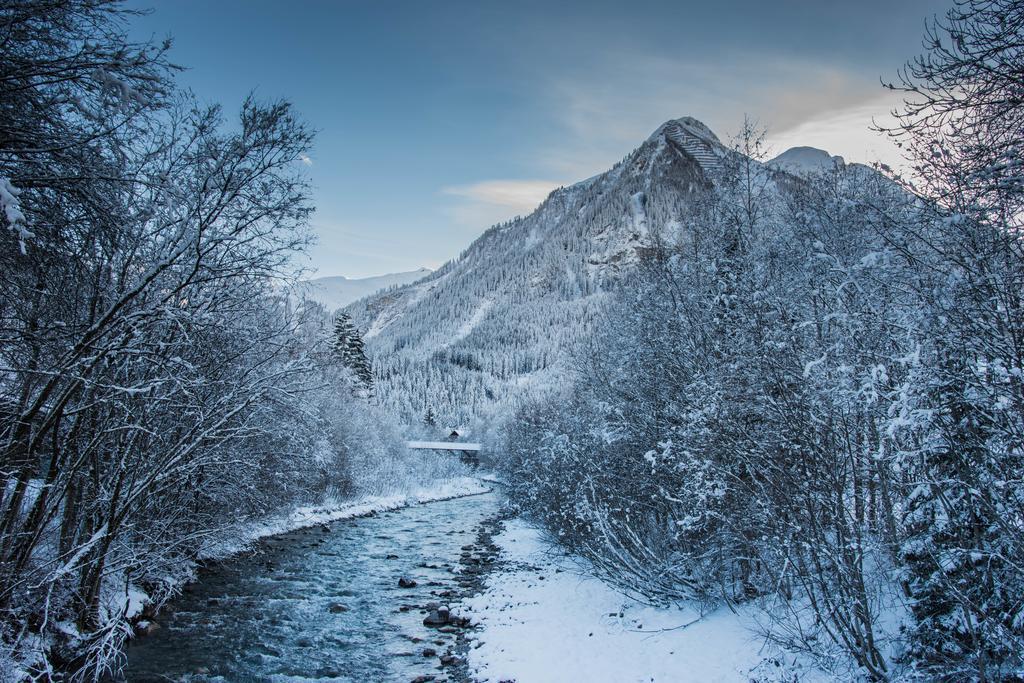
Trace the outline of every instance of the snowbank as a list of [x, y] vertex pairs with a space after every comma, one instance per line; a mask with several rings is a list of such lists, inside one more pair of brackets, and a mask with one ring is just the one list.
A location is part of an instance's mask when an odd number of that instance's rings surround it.
[[495, 472], [491, 471], [484, 472], [479, 472], [476, 474], [476, 478], [484, 482], [504, 485], [505, 483], [504, 479]]
[[483, 628], [468, 652], [469, 671], [481, 681], [529, 683], [576, 681], [627, 683], [632, 681], [685, 683], [690, 682], [778, 680], [798, 672], [801, 681], [829, 680], [822, 674], [799, 667], [792, 657], [782, 657], [754, 636], [743, 616], [723, 608], [702, 616], [696, 609], [648, 607], [625, 597], [597, 578], [581, 575], [572, 560], [542, 542], [539, 531], [518, 519], [509, 521], [504, 532], [495, 538], [509, 567], [490, 576], [485, 592], [461, 603], [461, 612]]

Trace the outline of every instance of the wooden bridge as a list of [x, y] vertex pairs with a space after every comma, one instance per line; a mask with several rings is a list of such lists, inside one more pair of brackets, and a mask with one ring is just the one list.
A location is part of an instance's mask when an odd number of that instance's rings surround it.
[[408, 441], [407, 445], [410, 449], [433, 450], [444, 450], [474, 452], [480, 451], [481, 447], [479, 443], [436, 441]]
[[478, 443], [473, 443], [453, 441], [407, 441], [407, 447], [414, 450], [456, 451], [460, 452], [460, 459], [464, 464], [472, 465], [475, 469], [479, 464], [479, 452], [482, 446]]

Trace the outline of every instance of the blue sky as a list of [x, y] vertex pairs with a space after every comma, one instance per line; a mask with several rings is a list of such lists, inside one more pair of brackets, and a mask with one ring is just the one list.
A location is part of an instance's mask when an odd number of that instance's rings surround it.
[[837, 2], [718, 0], [714, 2], [506, 2], [250, 0], [131, 0], [131, 5], [155, 10], [133, 22], [135, 37], [174, 37], [173, 60], [188, 69], [179, 80], [204, 100], [222, 102], [230, 111], [252, 90], [264, 98], [287, 97], [318, 132], [310, 169], [318, 210], [313, 222], [320, 241], [306, 264], [322, 275], [365, 276], [438, 265], [455, 256], [492, 223], [530, 211], [550, 189], [600, 173], [633, 149], [663, 121], [685, 115], [699, 117], [725, 140], [748, 113], [766, 127], [776, 152], [800, 143], [821, 147], [854, 161], [895, 160], [893, 148], [866, 129], [873, 115], [884, 115], [894, 102], [878, 84], [919, 51], [924, 19], [945, 10], [949, 1], [920, 0]]

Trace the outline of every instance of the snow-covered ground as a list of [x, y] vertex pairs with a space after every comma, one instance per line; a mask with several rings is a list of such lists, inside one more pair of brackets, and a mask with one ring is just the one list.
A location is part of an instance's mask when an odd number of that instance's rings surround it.
[[782, 656], [753, 633], [744, 617], [724, 608], [702, 615], [694, 609], [649, 607], [623, 596], [603, 581], [580, 573], [580, 564], [544, 543], [539, 531], [520, 519], [508, 521], [505, 531], [495, 539], [507, 564], [488, 578], [485, 592], [463, 602], [460, 611], [482, 627], [468, 654], [469, 671], [481, 681], [529, 683], [576, 681], [623, 683], [636, 681], [686, 683], [781, 681], [796, 674], [800, 681], [828, 681], [825, 675], [798, 666], [791, 656]]
[[478, 479], [484, 482], [500, 484], [505, 484], [504, 480], [495, 472], [491, 471], [478, 471], [475, 476]]
[[478, 306], [471, 315], [459, 328], [454, 335], [445, 346], [449, 346], [458, 342], [467, 337], [480, 323], [494, 305], [494, 300], [484, 299]]

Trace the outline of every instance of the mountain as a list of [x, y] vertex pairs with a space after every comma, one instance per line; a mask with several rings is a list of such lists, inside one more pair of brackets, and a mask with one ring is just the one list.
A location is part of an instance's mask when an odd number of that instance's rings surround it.
[[[412, 424], [430, 408], [441, 422], [455, 424], [493, 421], [511, 404], [537, 393], [556, 390], [567, 368], [568, 351], [586, 339], [616, 288], [626, 285], [658, 235], [671, 239], [681, 234], [689, 213], [722, 174], [743, 157], [725, 147], [707, 126], [690, 117], [667, 121], [631, 153], [607, 172], [576, 184], [554, 190], [532, 214], [489, 228], [457, 258], [416, 282], [362, 299], [347, 309], [362, 330], [375, 368], [378, 400]], [[773, 187], [797, 181], [790, 173], [752, 162]]]
[[845, 165], [844, 159], [840, 156], [834, 156], [823, 150], [812, 147], [798, 146], [789, 149], [767, 162], [769, 167], [800, 175], [828, 171]]
[[324, 277], [304, 281], [299, 284], [299, 290], [308, 298], [321, 304], [330, 312], [346, 306], [362, 298], [390, 288], [408, 284], [423, 278], [433, 272], [427, 268], [421, 268], [416, 270], [363, 278], [350, 279], [343, 276]]

